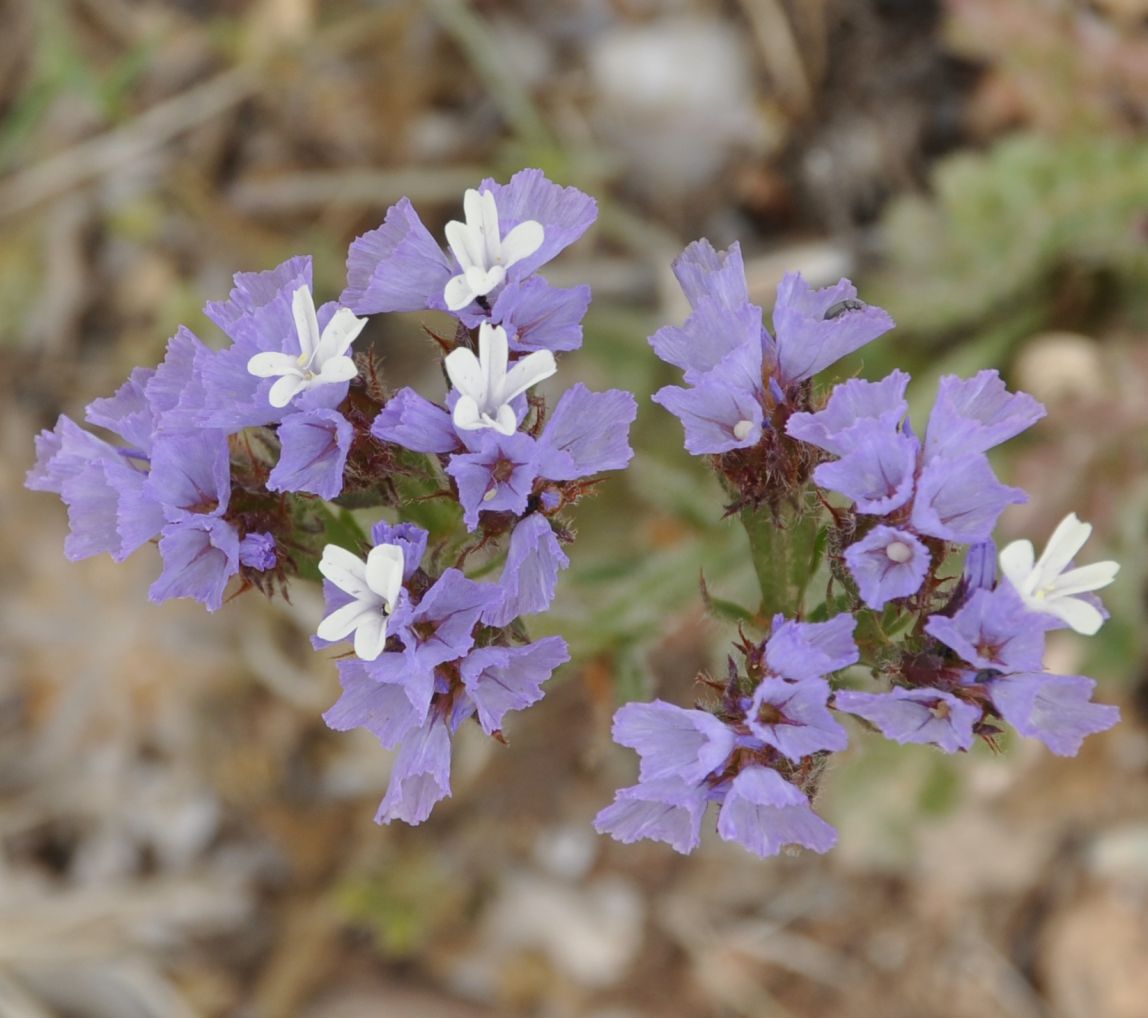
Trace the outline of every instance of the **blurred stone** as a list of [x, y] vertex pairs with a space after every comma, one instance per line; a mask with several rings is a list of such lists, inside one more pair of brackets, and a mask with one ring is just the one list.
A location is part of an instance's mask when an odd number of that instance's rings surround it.
[[1148, 823], [1138, 823], [1118, 827], [1102, 833], [1090, 847], [1087, 856], [1088, 865], [1094, 876], [1125, 882], [1148, 886]]
[[1083, 900], [1065, 912], [1053, 918], [1045, 934], [1040, 969], [1054, 1013], [1063, 1018], [1143, 1018], [1148, 993], [1148, 915], [1144, 901], [1110, 893]]
[[1026, 344], [1016, 361], [1016, 379], [1018, 387], [1049, 403], [1061, 403], [1073, 400], [1092, 400], [1102, 397], [1106, 388], [1099, 350], [1095, 342], [1087, 336], [1069, 332], [1050, 332], [1035, 337]]
[[669, 16], [643, 24], [619, 28], [598, 39], [588, 58], [591, 80], [597, 95], [595, 118], [602, 134], [616, 146], [643, 180], [643, 190], [681, 192], [708, 182], [723, 165], [734, 147], [758, 146], [764, 141], [762, 123], [756, 115], [750, 57], [741, 35], [723, 21], [687, 16]]
[[633, 884], [617, 876], [605, 877], [582, 887], [565, 886], [530, 873], [510, 875], [485, 918], [485, 941], [499, 953], [522, 951], [540, 951], [557, 970], [578, 984], [596, 989], [617, 984], [629, 970], [642, 943], [646, 904]]
[[589, 826], [576, 826], [571, 825], [541, 831], [534, 846], [534, 857], [537, 863], [555, 875], [572, 880], [584, 877], [597, 858], [600, 840]]

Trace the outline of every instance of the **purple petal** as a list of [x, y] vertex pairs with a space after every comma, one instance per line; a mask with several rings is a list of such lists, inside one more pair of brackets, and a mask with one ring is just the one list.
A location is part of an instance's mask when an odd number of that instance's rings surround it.
[[149, 589], [149, 599], [154, 602], [161, 602], [172, 598], [187, 597], [200, 601], [212, 612], [222, 607], [224, 591], [229, 580], [239, 569], [239, 539], [235, 527], [219, 518], [201, 516], [169, 524], [162, 532], [159, 549], [163, 562], [163, 572]]
[[774, 675], [796, 681], [819, 678], [853, 664], [859, 660], [859, 652], [853, 638], [856, 620], [850, 613], [842, 613], [827, 621], [819, 623], [806, 623], [784, 620], [781, 615], [775, 616], [771, 635], [766, 644], [766, 662]]
[[281, 447], [279, 461], [269, 475], [266, 486], [272, 492], [309, 492], [328, 500], [336, 498], [342, 490], [344, 469], [355, 431], [343, 415], [334, 410], [321, 409], [289, 414], [280, 425], [278, 431]]
[[372, 546], [391, 544], [399, 546], [403, 550], [404, 573], [404, 582], [409, 580], [419, 567], [425, 554], [428, 538], [427, 531], [412, 523], [389, 524], [385, 521], [380, 521], [373, 526], [371, 533]]
[[405, 737], [394, 762], [388, 789], [375, 818], [377, 823], [389, 823], [396, 818], [414, 826], [425, 821], [436, 803], [451, 794], [449, 778], [451, 758], [450, 734], [443, 718], [432, 717]]
[[407, 623], [411, 634], [405, 639], [407, 656], [417, 661], [419, 669], [431, 670], [439, 664], [463, 657], [474, 644], [472, 632], [481, 614], [499, 598], [498, 587], [469, 580], [458, 569], [450, 568], [443, 573], [412, 610]]
[[258, 571], [267, 571], [274, 568], [278, 561], [276, 540], [272, 534], [265, 532], [252, 532], [244, 536], [239, 543], [239, 559], [242, 566]]
[[773, 315], [779, 374], [785, 385], [809, 378], [893, 328], [894, 322], [884, 309], [868, 305], [858, 310], [845, 311], [829, 321], [823, 316], [832, 306], [843, 300], [856, 299], [857, 291], [848, 280], [843, 279], [833, 286], [813, 291], [798, 273], [787, 273], [779, 286]]
[[543, 243], [535, 253], [511, 266], [507, 273], [510, 280], [519, 280], [529, 275], [577, 240], [593, 223], [597, 216], [597, 203], [593, 198], [573, 187], [562, 187], [548, 180], [540, 169], [524, 169], [515, 174], [505, 186], [487, 178], [480, 184], [479, 192], [493, 192], [499, 218], [499, 228], [504, 238], [516, 225], [528, 220], [539, 222], [544, 230]]
[[765, 678], [755, 690], [746, 717], [746, 724], [756, 736], [794, 761], [822, 750], [837, 751], [845, 749], [849, 743], [847, 733], [833, 717], [827, 706], [830, 690], [828, 683], [822, 679], [806, 679], [796, 683], [780, 679]]
[[962, 607], [951, 617], [940, 615], [930, 616], [925, 626], [927, 632], [953, 650], [972, 666], [979, 669], [997, 669], [1008, 672], [1039, 670], [1043, 663], [1044, 635], [1048, 625], [1039, 614], [1030, 612], [1007, 584], [993, 590], [976, 590]]
[[862, 420], [875, 420], [881, 422], [890, 430], [895, 430], [909, 410], [904, 394], [911, 376], [897, 369], [879, 383], [853, 378], [835, 386], [825, 407], [816, 413], [801, 412], [790, 415], [785, 428], [789, 435], [840, 456], [849, 451], [849, 446], [838, 440], [838, 436]]
[[617, 791], [613, 804], [600, 811], [594, 819], [594, 827], [599, 832], [627, 844], [643, 839], [666, 842], [679, 853], [687, 854], [698, 846], [700, 839], [700, 826], [707, 804], [705, 788], [689, 785], [677, 778], [664, 778], [645, 782]]
[[760, 441], [764, 424], [764, 416], [760, 400], [761, 390], [760, 346], [746, 345], [732, 353], [692, 388], [664, 387], [652, 399], [680, 418], [685, 430], [685, 448], [693, 455], [715, 454], [738, 448], [748, 448]]
[[165, 428], [194, 426], [203, 413], [207, 398], [203, 380], [203, 367], [215, 354], [186, 327], [181, 326], [168, 342], [164, 359], [147, 383], [146, 398], [155, 420], [161, 420]]
[[982, 710], [948, 693], [933, 689], [907, 689], [898, 687], [887, 693], [877, 694], [849, 691], [838, 692], [835, 697], [836, 709], [864, 718], [878, 728], [885, 737], [900, 744], [914, 743], [933, 744], [950, 753], [969, 749], [973, 740], [973, 725], [981, 719]]
[[1056, 755], [1075, 757], [1086, 735], [1109, 729], [1120, 721], [1120, 713], [1118, 707], [1092, 703], [1091, 695], [1096, 683], [1085, 676], [1066, 676], [1037, 673], [1020, 673], [989, 682], [990, 695], [994, 704], [1004, 718], [1022, 735], [1039, 739]]
[[760, 390], [764, 343], [760, 309], [750, 303], [734, 308], [724, 306], [715, 299], [703, 299], [682, 327], [665, 326], [648, 339], [659, 359], [684, 369], [686, 381], [692, 384], [698, 383], [734, 351], [748, 348], [756, 368], [756, 379], [753, 387]]
[[838, 461], [818, 465], [813, 474], [813, 480], [820, 486], [840, 493], [853, 500], [857, 511], [866, 514], [885, 515], [906, 504], [912, 496], [918, 449], [917, 439], [893, 429], [880, 420], [864, 419], [836, 437], [849, 451]]
[[718, 832], [723, 839], [737, 842], [758, 856], [767, 857], [777, 855], [787, 844], [797, 844], [820, 853], [826, 852], [836, 844], [838, 834], [833, 827], [814, 813], [806, 796], [772, 769], [752, 765], [738, 774], [727, 793], [718, 817]]
[[631, 392], [615, 389], [595, 394], [578, 382], [564, 393], [554, 410], [540, 438], [540, 444], [544, 453], [551, 451], [566, 455], [551, 458], [544, 476], [556, 481], [572, 480], [605, 471], [625, 468], [634, 455], [628, 442], [629, 430], [637, 415], [637, 404]]
[[156, 373], [154, 369], [136, 368], [113, 396], [97, 399], [89, 403], [85, 411], [85, 419], [95, 426], [105, 428], [115, 433], [132, 447], [145, 453], [150, 450], [155, 427], [155, 416], [145, 394], [149, 382]]
[[147, 474], [132, 465], [132, 461], [113, 446], [82, 429], [66, 416], [60, 416], [53, 431], [42, 431], [35, 439], [37, 460], [26, 476], [25, 485], [33, 490], [57, 493], [68, 508], [70, 532], [65, 542], [65, 555], [74, 560], [106, 552], [120, 560], [158, 532], [164, 521], [154, 504], [149, 501], [151, 529], [135, 541], [133, 533], [125, 533], [120, 524], [122, 506], [140, 500]]
[[861, 540], [848, 547], [844, 553], [845, 561], [866, 605], [875, 610], [880, 610], [888, 601], [910, 596], [919, 590], [929, 569], [931, 557], [925, 545], [909, 532], [891, 527], [880, 525], [875, 527]]
[[508, 712], [522, 710], [543, 698], [542, 685], [560, 665], [568, 661], [570, 656], [565, 641], [558, 637], [548, 637], [527, 645], [516, 647], [487, 647], [472, 651], [460, 664], [460, 674], [468, 694], [475, 704], [480, 724], [488, 735], [501, 729], [504, 715]]
[[[206, 315], [234, 341], [239, 342], [241, 337], [261, 335], [263, 329], [252, 329], [253, 323], [265, 322], [269, 326], [277, 326], [279, 335], [295, 334], [295, 326], [290, 303], [291, 295], [301, 286], [312, 287], [312, 265], [310, 256], [296, 256], [285, 261], [271, 270], [235, 274], [233, 278], [234, 286], [226, 301], [208, 303], [205, 308]], [[277, 331], [268, 327], [267, 332]], [[288, 301], [284, 305], [284, 294]]]
[[230, 460], [227, 435], [221, 431], [164, 432], [157, 436], [153, 446], [151, 468], [147, 483], [148, 491], [161, 506], [170, 521], [182, 520], [191, 515], [222, 515], [227, 509], [231, 493]]
[[538, 513], [533, 513], [519, 522], [512, 533], [509, 545], [507, 560], [498, 584], [502, 592], [502, 600], [483, 614], [483, 622], [493, 626], [506, 626], [518, 616], [546, 611], [553, 600], [558, 572], [569, 565], [569, 559], [562, 550], [549, 521]]
[[628, 703], [615, 713], [612, 732], [615, 743], [637, 751], [641, 760], [640, 777], [642, 783], [666, 778], [677, 778], [689, 785], [697, 785], [708, 775], [723, 764], [734, 747], [734, 735], [728, 727], [711, 714], [697, 709], [684, 709], [660, 700], [649, 703]]
[[952, 459], [935, 459], [926, 466], [919, 479], [911, 516], [911, 524], [919, 533], [965, 544], [981, 543], [988, 540], [1000, 514], [1007, 505], [1027, 502], [1027, 495], [1020, 489], [1003, 485], [996, 479], [986, 457], [980, 452]]
[[[739, 309], [750, 303], [744, 267], [739, 244], [735, 243], [724, 251], [718, 252], [707, 239], [701, 239], [690, 244], [673, 262], [673, 271], [691, 307], [695, 308], [708, 299], [716, 301], [719, 305], [731, 309]], [[761, 310], [755, 308], [757, 320], [760, 324]]]
[[555, 288], [537, 275], [506, 284], [491, 309], [490, 322], [506, 329], [510, 349], [519, 353], [545, 349], [556, 353], [577, 350], [582, 344], [582, 324], [591, 300], [591, 289], [585, 285], [569, 288]]
[[992, 589], [996, 583], [998, 551], [995, 541], [991, 539], [974, 544], [969, 549], [963, 571], [963, 581], [970, 590], [982, 589]]
[[452, 456], [445, 470], [456, 482], [460, 502], [464, 509], [464, 521], [469, 531], [478, 528], [480, 511], [508, 511], [520, 516], [525, 511], [538, 471], [537, 441], [524, 432], [505, 435], [489, 430], [480, 431], [477, 442], [478, 451]]
[[444, 286], [454, 273], [451, 262], [422, 223], [408, 199], [404, 197], [387, 211], [384, 221], [379, 227], [360, 236], [350, 245], [347, 261], [347, 285], [339, 300], [358, 315], [394, 311], [415, 311], [441, 306]]
[[1025, 392], [1009, 393], [996, 370], [983, 370], [971, 379], [964, 380], [952, 375], [943, 376], [940, 381], [938, 396], [926, 431], [925, 454], [928, 459], [938, 456], [956, 456], [985, 451], [1017, 435], [1045, 416], [1046, 411], [1041, 403]]
[[447, 453], [459, 451], [461, 444], [453, 426], [449, 412], [430, 402], [410, 388], [402, 388], [390, 399], [376, 417], [370, 432], [381, 441], [390, 442], [416, 452]]
[[338, 661], [338, 671], [343, 692], [338, 701], [323, 714], [323, 719], [332, 730], [341, 731], [363, 728], [372, 733], [385, 748], [394, 749], [420, 722], [420, 717], [400, 684], [381, 682], [369, 671], [364, 662], [356, 658], [346, 658]]

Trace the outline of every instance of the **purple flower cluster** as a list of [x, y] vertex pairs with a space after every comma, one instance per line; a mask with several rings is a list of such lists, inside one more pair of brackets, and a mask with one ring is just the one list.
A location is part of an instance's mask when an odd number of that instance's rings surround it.
[[[385, 648], [372, 659], [346, 658], [337, 662], [344, 694], [323, 717], [336, 730], [367, 728], [385, 747], [398, 750], [388, 790], [376, 817], [378, 823], [399, 819], [415, 825], [426, 820], [436, 802], [450, 794], [450, 739], [464, 721], [475, 716], [486, 734], [498, 737], [506, 713], [523, 709], [543, 698], [541, 687], [555, 669], [570, 658], [565, 642], [556, 636], [517, 646], [508, 630], [484, 621], [503, 602], [499, 585], [472, 581], [452, 567], [433, 580], [421, 567], [428, 534], [412, 524], [379, 524], [371, 531], [375, 547], [394, 546], [402, 549], [402, 587], [388, 613]], [[344, 591], [328, 580], [324, 585], [328, 609], [336, 613], [349, 602]]]
[[825, 675], [855, 663], [860, 655], [852, 637], [856, 622], [847, 612], [823, 623], [800, 623], [776, 617], [767, 642], [747, 649], [748, 680], [733, 671], [714, 714], [700, 709], [687, 710], [661, 701], [627, 704], [616, 713], [613, 730], [615, 742], [638, 751], [640, 759], [639, 784], [619, 790], [614, 801], [595, 818], [596, 829], [626, 843], [645, 838], [666, 842], [686, 854], [698, 846], [702, 821], [708, 802], [718, 803], [717, 831], [723, 839], [738, 842], [759, 856], [772, 856], [791, 843], [824, 853], [837, 842], [836, 830], [813, 812], [806, 790], [817, 773], [816, 757], [847, 747], [847, 734], [828, 709], [832, 691]]
[[774, 336], [764, 328], [761, 309], [750, 302], [739, 245], [718, 253], [705, 239], [692, 244], [674, 261], [674, 271], [693, 311], [683, 326], [665, 326], [649, 339], [659, 358], [683, 370], [686, 387], [666, 386], [653, 399], [680, 418], [685, 429], [685, 448], [694, 455], [719, 454], [755, 446], [781, 425], [790, 410], [803, 408], [808, 399], [806, 382], [817, 373], [893, 328], [893, 321], [884, 310], [862, 304], [853, 285], [845, 279], [833, 286], [813, 291], [798, 273], [787, 274], [780, 284], [773, 314]]
[[[503, 185], [487, 180], [464, 195], [464, 220], [446, 224], [447, 252], [434, 241], [405, 198], [389, 210], [382, 225], [352, 243], [342, 301], [314, 306], [310, 258], [295, 257], [267, 272], [238, 274], [230, 297], [205, 309], [229, 341], [215, 350], [181, 327], [157, 369], [137, 369], [115, 396], [88, 405], [87, 421], [119, 437], [110, 443], [65, 418], [40, 435], [28, 486], [58, 493], [69, 509], [68, 555], [76, 558], [107, 551], [120, 560], [148, 541], [157, 541], [164, 567], [150, 598], [192, 597], [217, 610], [233, 577], [270, 593], [314, 563], [324, 576], [329, 612], [319, 628], [319, 646], [354, 635], [356, 658], [339, 663], [345, 693], [326, 717], [333, 728], [366, 727], [388, 747], [402, 746], [379, 819], [421, 822], [449, 788], [450, 735], [470, 716], [497, 737], [504, 715], [539, 700], [543, 681], [570, 655], [559, 637], [527, 643], [519, 617], [549, 608], [570, 535], [560, 516], [594, 486], [596, 473], [624, 468], [633, 456], [627, 438], [637, 403], [623, 390], [595, 393], [578, 384], [565, 391], [550, 414], [543, 399], [528, 391], [558, 370], [554, 354], [579, 347], [589, 288], [553, 288], [536, 271], [586, 231], [597, 214], [593, 199], [526, 169]], [[390, 394], [371, 355], [350, 350], [372, 313], [424, 309], [448, 311], [460, 324], [441, 364], [452, 386], [440, 406], [405, 388]], [[422, 568], [429, 533], [408, 524], [378, 523], [366, 560], [325, 539], [336, 505], [403, 511], [428, 497], [458, 503], [466, 532], [436, 534], [435, 561], [457, 559], [434, 577]], [[472, 555], [492, 565], [506, 553], [498, 582], [478, 584], [460, 570]]]
[[[742, 510], [773, 631], [762, 644], [741, 639], [744, 673], [731, 658], [727, 682], [702, 681], [722, 694], [710, 708], [683, 709], [667, 703], [627, 704], [615, 714], [614, 738], [640, 755], [639, 784], [621, 790], [595, 821], [599, 830], [627, 843], [643, 838], [665, 841], [682, 853], [696, 848], [707, 803], [718, 803], [717, 833], [760, 855], [773, 855], [789, 843], [824, 852], [836, 842], [836, 832], [810, 808], [827, 755], [845, 748], [848, 738], [833, 711], [859, 716], [895, 743], [929, 743], [948, 753], [968, 750], [979, 736], [992, 745], [1004, 722], [1061, 755], [1076, 755], [1086, 735], [1108, 729], [1119, 720], [1118, 708], [1092, 703], [1093, 679], [1043, 670], [1045, 632], [1058, 627], [1094, 634], [1106, 615], [1093, 592], [1113, 580], [1119, 567], [1111, 561], [1070, 568], [1092, 529], [1071, 515], [1059, 525], [1039, 561], [1029, 541], [1014, 542], [1000, 555], [1005, 577], [998, 583], [992, 532], [1002, 511], [1028, 495], [998, 482], [985, 453], [1044, 417], [1042, 404], [1024, 393], [1010, 393], [995, 370], [967, 379], [944, 376], [922, 442], [908, 422], [907, 374], [897, 370], [879, 382], [854, 379], [836, 385], [820, 403], [810, 382], [815, 374], [892, 327], [886, 313], [861, 302], [849, 281], [815, 292], [791, 274], [779, 286], [772, 338], [748, 296], [738, 247], [719, 254], [703, 240], [688, 247], [673, 267], [694, 311], [683, 327], [663, 328], [649, 340], [660, 357], [684, 370], [686, 387], [665, 387], [653, 398], [683, 420], [687, 452], [707, 455], [736, 500], [725, 511]], [[819, 545], [829, 550], [825, 600], [810, 614], [827, 622], [784, 621], [781, 606], [800, 618], [810, 577], [774, 582], [787, 559], [814, 563]], [[830, 674], [858, 663], [868, 669], [885, 691], [849, 690]], [[964, 552], [965, 573], [955, 578], [947, 567]], [[775, 536], [756, 539], [764, 511]], [[776, 557], [778, 543], [801, 541], [808, 543]]]
[[845, 561], [866, 605], [878, 610], [891, 600], [917, 593], [929, 572], [932, 558], [926, 542], [937, 541], [968, 545], [988, 541], [999, 515], [1007, 505], [1027, 501], [1026, 493], [998, 482], [985, 451], [1016, 435], [1044, 416], [1044, 406], [1025, 393], [1009, 393], [996, 371], [987, 370], [966, 381], [953, 376], [943, 376], [923, 444], [916, 438], [908, 421], [905, 392], [910, 376], [897, 370], [878, 383], [854, 379], [834, 387], [824, 410], [796, 413], [787, 422], [787, 434], [838, 457], [814, 469], [814, 483], [851, 499], [855, 513], [875, 521], [868, 533], [845, 550]]

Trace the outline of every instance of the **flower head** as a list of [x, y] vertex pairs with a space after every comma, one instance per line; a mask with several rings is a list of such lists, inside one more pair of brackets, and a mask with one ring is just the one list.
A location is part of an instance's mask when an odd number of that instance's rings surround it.
[[515, 433], [519, 418], [510, 402], [529, 388], [554, 374], [557, 368], [553, 354], [547, 350], [536, 351], [519, 360], [512, 366], [508, 366], [509, 350], [507, 337], [504, 328], [483, 323], [479, 328], [479, 356], [465, 348], [457, 348], [445, 358], [446, 371], [459, 396], [453, 411], [455, 427], [464, 430], [494, 429], [505, 435]]
[[444, 289], [444, 300], [451, 311], [461, 310], [478, 297], [487, 295], [503, 282], [509, 267], [534, 254], [543, 244], [545, 231], [542, 224], [534, 220], [523, 221], [501, 237], [498, 211], [492, 191], [468, 189], [464, 196], [465, 222], [453, 221], [447, 223], [445, 230], [449, 246], [463, 271], [449, 280]]
[[317, 635], [323, 640], [338, 641], [354, 633], [355, 654], [363, 660], [372, 661], [379, 657], [386, 645], [388, 621], [396, 606], [403, 582], [404, 564], [403, 550], [398, 545], [382, 544], [373, 548], [365, 561], [339, 546], [327, 544], [318, 568], [326, 579], [350, 596], [351, 600], [327, 615], [318, 626]]
[[1113, 581], [1119, 569], [1116, 561], [1105, 561], [1072, 569], [1067, 568], [1091, 535], [1092, 526], [1079, 520], [1074, 513], [1064, 518], [1053, 532], [1040, 558], [1034, 561], [1034, 548], [1029, 540], [1020, 540], [1010, 543], [1000, 553], [1000, 569], [1031, 611], [1054, 615], [1079, 634], [1092, 635], [1099, 630], [1104, 617], [1098, 608], [1080, 595], [1103, 588]]
[[286, 407], [300, 392], [320, 385], [348, 381], [357, 375], [357, 368], [346, 352], [367, 322], [347, 308], [338, 308], [321, 332], [310, 288], [305, 284], [294, 290], [292, 297], [292, 312], [300, 350], [298, 355], [282, 352], [262, 352], [251, 357], [247, 363], [247, 371], [258, 378], [277, 377], [268, 394], [269, 403], [276, 408]]

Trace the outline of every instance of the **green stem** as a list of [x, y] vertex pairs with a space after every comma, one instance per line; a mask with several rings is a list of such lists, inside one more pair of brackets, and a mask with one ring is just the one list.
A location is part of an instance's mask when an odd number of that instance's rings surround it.
[[752, 561], [762, 595], [761, 612], [767, 618], [778, 612], [792, 618], [801, 612], [804, 592], [814, 562], [819, 520], [815, 514], [801, 514], [788, 510], [778, 525], [767, 513], [747, 508], [740, 513], [740, 520], [748, 536]]

